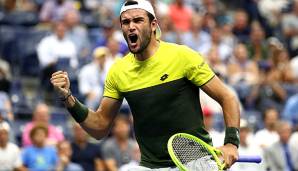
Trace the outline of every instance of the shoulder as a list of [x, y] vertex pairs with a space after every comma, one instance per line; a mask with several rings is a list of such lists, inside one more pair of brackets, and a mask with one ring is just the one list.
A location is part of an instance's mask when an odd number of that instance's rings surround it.
[[30, 146], [28, 146], [24, 148], [23, 148], [22, 152], [26, 155], [34, 155], [36, 150], [35, 149], [31, 144]]
[[62, 133], [61, 129], [58, 129], [60, 128], [56, 126], [51, 124], [50, 126], [49, 124], [49, 132], [52, 133], [56, 134], [57, 133]]
[[191, 59], [191, 57], [199, 55], [200, 54], [196, 51], [185, 45], [181, 45], [174, 43], [165, 42], [161, 42], [161, 55], [167, 57], [167, 58], [171, 58], [172, 57], [176, 59], [174, 60], [180, 59], [184, 59], [184, 60], [190, 57]]
[[18, 146], [17, 145], [10, 142], [9, 142], [7, 146], [8, 149], [12, 151], [19, 151], [20, 150]]
[[167, 42], [163, 41], [161, 41], [161, 47], [165, 49], [168, 49], [178, 51], [176, 50], [180, 51], [178, 50], [184, 50], [188, 48], [186, 45], [182, 45], [174, 43]]
[[38, 43], [42, 45], [47, 44], [51, 44], [55, 42], [56, 42], [56, 40], [54, 36], [53, 35], [49, 35], [41, 39], [40, 43]]
[[94, 64], [92, 63], [93, 62], [89, 63], [85, 65], [80, 69], [79, 73], [85, 73], [91, 71], [92, 71], [96, 68]]

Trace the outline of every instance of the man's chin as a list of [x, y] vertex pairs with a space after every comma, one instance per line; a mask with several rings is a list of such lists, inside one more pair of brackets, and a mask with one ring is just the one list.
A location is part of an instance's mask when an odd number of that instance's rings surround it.
[[129, 47], [130, 52], [134, 54], [140, 53], [139, 52], [139, 48], [133, 48]]

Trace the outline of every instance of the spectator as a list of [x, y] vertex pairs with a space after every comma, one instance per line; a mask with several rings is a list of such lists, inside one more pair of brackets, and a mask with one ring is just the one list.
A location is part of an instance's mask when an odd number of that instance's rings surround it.
[[182, 41], [181, 43], [186, 45], [200, 53], [205, 54], [203, 55], [207, 54], [209, 49], [208, 49], [211, 45], [211, 38], [209, 34], [205, 31], [204, 31], [202, 27], [202, 23], [203, 17], [199, 15], [195, 14], [193, 15], [192, 16], [190, 29], [191, 30], [184, 33], [182, 33], [181, 41]]
[[291, 67], [289, 55], [286, 49], [284, 48], [280, 48], [282, 49], [275, 49], [277, 50], [273, 51], [273, 55], [271, 61], [272, 61], [271, 72], [268, 74], [274, 78], [276, 82], [279, 82], [283, 84], [292, 83], [296, 82], [295, 81], [294, 73]]
[[219, 55], [219, 52], [217, 47], [212, 47], [209, 51], [207, 55], [207, 59], [208, 63], [213, 69], [216, 72], [222, 76], [222, 77], [227, 78], [227, 66], [221, 59]]
[[10, 92], [11, 83], [10, 78], [11, 78], [10, 67], [8, 63], [0, 59], [0, 91], [2, 91], [8, 93]]
[[250, 40], [247, 46], [248, 51], [248, 55], [250, 59], [252, 59], [256, 62], [269, 59], [268, 58], [268, 54], [269, 48], [267, 43], [265, 39], [265, 36], [264, 31], [262, 27], [259, 22], [254, 21], [251, 25]]
[[296, 94], [292, 96], [288, 98], [288, 99], [285, 104], [285, 108], [284, 106], [282, 114], [282, 119], [283, 119], [289, 122], [293, 125], [298, 125], [298, 94]]
[[226, 15], [220, 20], [222, 21], [218, 23], [221, 28], [222, 34], [222, 42], [228, 46], [234, 49], [234, 47], [238, 44], [238, 40], [236, 36], [233, 33], [233, 22], [231, 16], [227, 15]]
[[285, 65], [289, 65], [287, 60], [287, 56], [279, 49], [275, 49], [278, 51], [273, 51], [272, 63], [259, 63], [260, 68], [259, 77], [259, 83], [254, 87], [251, 98], [255, 105], [254, 107], [258, 110], [262, 111], [269, 107], [275, 106], [280, 112], [283, 108], [288, 95], [288, 91], [290, 92], [294, 91], [295, 93], [295, 88], [289, 87], [284, 86], [284, 82], [291, 80], [292, 76], [290, 76], [291, 71], [289, 70], [290, 66], [285, 70]]
[[[15, 124], [13, 121], [7, 119], [7, 115], [2, 113], [5, 112], [0, 110], [0, 125], [3, 121], [4, 122], [9, 124], [9, 126]], [[17, 142], [16, 141], [16, 138], [15, 133], [13, 129], [12, 128], [9, 132], [9, 141], [13, 143]], [[1, 97], [0, 100], [1, 102]]]
[[293, 57], [297, 55], [298, 53], [298, 15], [298, 0], [293, 0], [293, 7], [292, 11], [288, 14], [284, 15], [281, 21], [282, 25], [282, 29], [284, 36], [286, 39], [286, 43], [288, 48], [290, 52], [291, 57]]
[[88, 142], [88, 136], [86, 132], [81, 128], [79, 124], [75, 123], [73, 126], [74, 139], [71, 144], [73, 153], [72, 152], [71, 160], [72, 162], [77, 163], [82, 166], [85, 171], [100, 171], [104, 170], [104, 166], [102, 161], [101, 159], [101, 155], [100, 146]]
[[[261, 149], [254, 144], [252, 140], [253, 136], [253, 134], [249, 125], [247, 121], [243, 119], [241, 119], [240, 122], [240, 144], [238, 149], [240, 157], [241, 156], [253, 156], [260, 155], [262, 154]], [[264, 169], [261, 164], [251, 163], [236, 163], [231, 167], [230, 171], [263, 171]]]
[[127, 116], [123, 115], [119, 115], [115, 120], [113, 129], [112, 130], [112, 137], [111, 137], [104, 142], [102, 150], [103, 150], [103, 157], [108, 170], [111, 171], [115, 171], [121, 166], [130, 162], [132, 159], [131, 151], [133, 151], [134, 147], [134, 141], [130, 138], [129, 137], [130, 129], [130, 125]]
[[[67, 29], [64, 23], [62, 22], [57, 22], [53, 24], [53, 34], [50, 35], [43, 38], [40, 42], [37, 47], [38, 58], [42, 69], [42, 84], [46, 90], [48, 92], [52, 92], [52, 88], [53, 89], [49, 83], [50, 78], [52, 73], [57, 70], [57, 62], [61, 59], [69, 59], [70, 65], [71, 66], [65, 66], [71, 68], [76, 68], [78, 63], [77, 59], [76, 48], [75, 44], [70, 40], [67, 38], [66, 33]], [[62, 68], [66, 70], [69, 68]], [[48, 1], [51, 2], [53, 1]]]
[[270, 146], [275, 143], [279, 140], [279, 137], [276, 131], [276, 125], [279, 119], [279, 114], [276, 108], [267, 108], [264, 112], [263, 116], [264, 126], [265, 126], [264, 128], [257, 131], [254, 138], [256, 142], [257, 145], [263, 149], [264, 149]]
[[103, 32], [103, 36], [97, 38], [96, 42], [95, 43], [95, 47], [107, 46], [108, 44], [108, 40], [111, 38], [117, 41], [118, 41], [119, 46], [118, 53], [120, 53], [123, 55], [127, 53], [128, 49], [127, 45], [122, 35], [119, 31], [115, 29], [115, 26], [112, 21], [107, 21], [101, 24], [104, 24], [102, 25], [103, 31], [101, 30], [99, 30]]
[[85, 27], [81, 26], [79, 22], [80, 22], [80, 16], [79, 12], [75, 10], [70, 10], [72, 11], [66, 11], [64, 16], [64, 20], [63, 20], [67, 29], [66, 36], [68, 38], [75, 44], [76, 48], [76, 54], [78, 55], [79, 59], [84, 58], [88, 56], [90, 52], [90, 44], [87, 31]]
[[129, 163], [122, 165], [119, 169], [119, 171], [130, 171], [132, 169], [136, 168], [136, 166], [138, 166], [140, 162], [141, 158], [141, 155], [139, 147], [137, 142], [135, 142], [134, 145], [134, 147], [132, 151], [131, 152], [132, 159]]
[[216, 48], [218, 50], [219, 56], [222, 62], [227, 62], [232, 55], [233, 51], [232, 47], [230, 47], [222, 41], [222, 35], [221, 28], [220, 28], [217, 26], [211, 29], [210, 30], [211, 40], [211, 44], [208, 45], [210, 46], [206, 46], [207, 52], [212, 48]]
[[63, 134], [58, 128], [51, 124], [50, 123], [49, 107], [45, 104], [41, 103], [39, 104], [37, 104], [34, 110], [33, 117], [32, 121], [26, 124], [22, 135], [23, 146], [28, 146], [32, 144], [30, 134], [31, 131], [34, 126], [39, 124], [42, 123], [47, 129], [47, 136], [45, 141], [46, 145], [54, 145], [63, 140], [64, 139], [64, 135]]
[[150, 0], [151, 3], [154, 9], [154, 11], [156, 11], [157, 18], [159, 18], [163, 16], [168, 15], [169, 8], [167, 4], [165, 2], [158, 0]]
[[31, 129], [30, 134], [30, 140], [32, 141], [32, 145], [28, 146], [23, 149], [22, 158], [22, 159], [24, 166], [30, 170], [51, 171], [55, 170], [58, 162], [58, 156], [54, 147], [46, 144], [47, 139], [48, 135], [48, 131], [47, 126], [46, 126], [42, 124], [37, 124]]
[[240, 43], [234, 49], [234, 57], [229, 63], [227, 67], [228, 82], [234, 87], [240, 99], [243, 104], [246, 104], [247, 100], [247, 97], [251, 96], [253, 86], [257, 85], [258, 83], [258, 75], [259, 73], [258, 68], [256, 62], [250, 60], [248, 56], [247, 50], [244, 44]]
[[73, 2], [68, 0], [47, 0], [43, 5], [40, 12], [39, 17], [42, 22], [53, 22], [61, 21], [67, 11], [75, 10]]
[[242, 10], [236, 10], [234, 14], [233, 31], [234, 35], [238, 38], [239, 42], [244, 43], [248, 42], [249, 40], [250, 29], [249, 26], [248, 16], [246, 12]]
[[179, 32], [186, 32], [190, 30], [191, 22], [192, 10], [186, 6], [185, 7], [184, 0], [174, 0], [170, 6], [169, 7], [169, 14], [170, 18], [174, 25], [175, 30], [176, 30]]
[[279, 171], [283, 170], [284, 171], [288, 170], [291, 171], [295, 170], [294, 167], [294, 163], [298, 161], [294, 161], [292, 156], [297, 152], [292, 150], [289, 145], [289, 141], [291, 134], [292, 129], [290, 124], [288, 122], [284, 121], [279, 121], [276, 126], [278, 135], [279, 135], [280, 139], [280, 140], [274, 143], [265, 150], [265, 157], [264, 157], [266, 164], [266, 169], [272, 171]]
[[271, 27], [272, 27], [276, 28], [274, 27], [278, 26], [280, 20], [282, 15], [283, 10], [289, 5], [289, 1], [287, 0], [259, 0], [258, 3], [258, 8], [260, 12], [261, 15], [267, 20]]
[[177, 32], [174, 27], [172, 23], [169, 15], [165, 15], [163, 16], [162, 16], [160, 20], [161, 22], [160, 21], [160, 26], [163, 30], [162, 34], [161, 37], [162, 35], [162, 40], [163, 40], [173, 43], [180, 43], [181, 41], [181, 36], [180, 32]]
[[9, 141], [10, 127], [8, 123], [4, 121], [0, 122], [0, 167], [0, 171], [17, 170], [21, 171], [25, 169], [22, 166], [21, 156], [20, 150], [18, 146], [10, 142]]
[[298, 77], [298, 54], [296, 57], [292, 58], [290, 62], [291, 66], [292, 71], [293, 69], [293, 74], [296, 80], [297, 83]]
[[78, 79], [80, 92], [85, 98], [85, 104], [89, 107], [95, 110], [97, 109], [102, 96], [104, 85], [104, 81], [106, 73], [106, 59], [109, 55], [109, 51], [107, 48], [103, 47], [99, 47], [94, 50], [93, 55], [93, 61], [87, 65], [83, 66], [79, 73]]
[[107, 57], [106, 59], [105, 68], [105, 74], [107, 74], [109, 70], [112, 65], [117, 59], [122, 57], [123, 56], [120, 52], [119, 54], [120, 46], [118, 45], [120, 45], [118, 41], [112, 37], [107, 40], [106, 48], [107, 47], [110, 53]]
[[293, 155], [291, 156], [294, 162], [293, 162], [295, 170], [298, 170], [298, 153], [294, 153], [298, 151], [298, 145], [297, 147], [298, 141], [298, 130], [294, 131], [296, 132], [293, 132], [289, 141], [290, 150], [291, 149], [295, 152], [291, 154]]
[[0, 117], [4, 120], [9, 121], [13, 121], [14, 119], [14, 115], [12, 109], [12, 105], [9, 97], [7, 93], [0, 91], [0, 115], [1, 113]]
[[217, 131], [219, 130], [214, 129], [215, 123], [214, 124], [214, 119], [215, 115], [209, 108], [205, 107], [204, 109], [203, 107], [204, 122], [205, 128], [208, 132], [212, 139], [212, 143], [214, 147], [219, 147], [223, 145], [224, 143], [224, 133]]
[[83, 169], [79, 164], [71, 162], [72, 151], [70, 142], [66, 140], [62, 141], [57, 144], [58, 155], [59, 157], [59, 162], [56, 171], [83, 171]]

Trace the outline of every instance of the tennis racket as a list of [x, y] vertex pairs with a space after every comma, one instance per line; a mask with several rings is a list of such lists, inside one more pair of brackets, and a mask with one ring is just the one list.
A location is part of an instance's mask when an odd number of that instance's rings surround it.
[[[221, 151], [210, 145], [206, 143], [202, 140], [192, 135], [185, 133], [177, 133], [170, 137], [167, 144], [169, 154], [171, 158], [176, 165], [181, 171], [200, 170], [212, 170], [221, 171], [224, 169], [225, 165], [219, 158]], [[240, 156], [236, 162], [247, 162], [260, 163], [262, 159], [260, 156]]]

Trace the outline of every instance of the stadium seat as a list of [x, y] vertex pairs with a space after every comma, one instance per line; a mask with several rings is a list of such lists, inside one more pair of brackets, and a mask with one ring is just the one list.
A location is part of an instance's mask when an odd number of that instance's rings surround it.
[[0, 56], [5, 60], [11, 64], [15, 63], [16, 62], [15, 59], [17, 59], [16, 56], [16, 28], [12, 26], [1, 26], [0, 29]]
[[81, 17], [81, 22], [82, 24], [88, 26], [86, 27], [91, 28], [97, 27], [99, 26], [98, 22], [99, 23], [97, 19], [92, 13], [86, 12], [82, 12], [80, 13]]
[[20, 62], [20, 74], [24, 76], [39, 76], [40, 72], [39, 63], [37, 55], [36, 48], [41, 39], [47, 35], [48, 31], [43, 30], [31, 29], [28, 30], [26, 29], [22, 30], [19, 30], [18, 34], [17, 35], [17, 43], [18, 55]]
[[100, 37], [104, 37], [103, 34], [103, 29], [98, 27], [96, 28], [88, 29], [88, 35], [91, 45], [92, 48], [95, 48], [97, 42]]
[[6, 13], [4, 16], [1, 21], [1, 24], [11, 25], [18, 26], [33, 26], [37, 25], [39, 21], [38, 14], [33, 12], [15, 11], [16, 12]]

